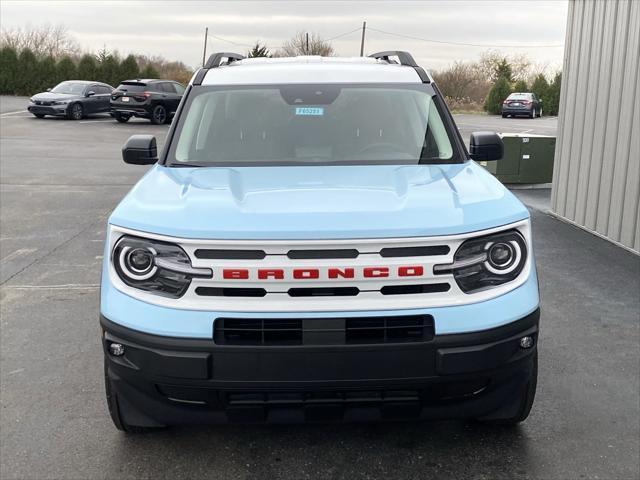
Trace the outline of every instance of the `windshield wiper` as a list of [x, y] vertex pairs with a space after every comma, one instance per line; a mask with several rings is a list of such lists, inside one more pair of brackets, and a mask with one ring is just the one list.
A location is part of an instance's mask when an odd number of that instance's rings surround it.
[[178, 162], [174, 162], [167, 165], [169, 167], [181, 167], [188, 168], [203, 167], [203, 165], [199, 164], [195, 164]]

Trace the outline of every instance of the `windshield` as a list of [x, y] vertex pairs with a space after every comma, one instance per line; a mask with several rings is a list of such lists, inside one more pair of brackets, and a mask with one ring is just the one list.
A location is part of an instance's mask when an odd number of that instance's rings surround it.
[[300, 165], [390, 163], [410, 164], [423, 163], [451, 163], [454, 153], [451, 140], [432, 97], [434, 91], [421, 85], [303, 85], [270, 86], [272, 85], [228, 88], [201, 87], [192, 91], [186, 107], [186, 114], [181, 115], [169, 153], [168, 163], [210, 166], [219, 165]]
[[82, 95], [87, 84], [74, 82], [66, 81], [59, 84], [50, 91], [54, 93], [65, 94]]
[[117, 90], [121, 91], [132, 92], [142, 92], [148, 90], [149, 88], [146, 83], [123, 83], [118, 86]]

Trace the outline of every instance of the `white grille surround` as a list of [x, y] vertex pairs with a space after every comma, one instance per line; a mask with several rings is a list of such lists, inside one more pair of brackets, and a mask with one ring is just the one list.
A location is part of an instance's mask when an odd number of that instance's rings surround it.
[[[480, 231], [444, 236], [342, 240], [208, 240], [180, 238], [132, 230], [113, 225], [109, 225], [109, 279], [115, 288], [132, 297], [150, 304], [176, 309], [222, 312], [334, 312], [417, 309], [472, 304], [498, 297], [522, 285], [531, 273], [532, 257], [530, 220], [526, 219], [514, 223]], [[190, 258], [193, 268], [207, 268], [213, 271], [213, 278], [194, 278], [183, 296], [179, 298], [169, 298], [129, 286], [120, 279], [113, 265], [113, 250], [118, 240], [125, 235], [168, 242], [180, 246]], [[465, 240], [514, 229], [521, 233], [527, 244], [527, 258], [522, 272], [513, 280], [499, 286], [472, 293], [464, 293], [458, 286], [452, 274], [433, 274], [434, 265], [452, 263], [456, 250]], [[264, 251], [267, 255], [262, 259], [205, 259], [196, 257], [195, 250], [251, 250]], [[293, 259], [286, 256], [290, 250], [331, 250], [355, 249], [360, 253], [354, 258]], [[447, 254], [420, 256], [385, 257], [379, 253], [382, 249], [439, 246], [449, 246]], [[358, 295], [342, 296], [291, 296], [288, 290], [303, 288], [333, 288], [338, 287], [357, 287], [359, 291]], [[239, 296], [212, 296], [195, 293], [199, 287], [222, 288], [264, 289], [267, 293], [262, 297]], [[381, 294], [381, 288], [392, 286], [429, 285], [444, 283], [449, 285], [449, 290], [427, 293]], [[223, 269], [248, 269], [249, 279], [223, 279]], [[327, 268], [354, 269], [354, 278], [328, 278]], [[319, 278], [293, 279], [293, 269], [320, 269]], [[364, 278], [364, 268], [389, 268], [388, 278]], [[283, 270], [284, 279], [258, 279], [258, 269]], [[424, 276], [398, 276], [399, 267], [422, 267]]]

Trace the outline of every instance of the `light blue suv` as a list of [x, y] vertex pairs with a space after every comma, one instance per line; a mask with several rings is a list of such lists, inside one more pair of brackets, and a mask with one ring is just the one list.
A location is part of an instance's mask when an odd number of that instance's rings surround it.
[[190, 81], [159, 157], [154, 137], [135, 134], [123, 148], [124, 161], [133, 164], [154, 164], [117, 207], [109, 219], [102, 274], [100, 314], [108, 407], [117, 429], [132, 432], [171, 425], [228, 422], [308, 422], [465, 418], [517, 424], [528, 416], [536, 391], [539, 300], [528, 211], [505, 187], [472, 160], [496, 160], [502, 156], [502, 142], [494, 132], [473, 133], [469, 155], [434, 81], [406, 52], [382, 52], [366, 58], [310, 58], [245, 59], [234, 53], [215, 53]]

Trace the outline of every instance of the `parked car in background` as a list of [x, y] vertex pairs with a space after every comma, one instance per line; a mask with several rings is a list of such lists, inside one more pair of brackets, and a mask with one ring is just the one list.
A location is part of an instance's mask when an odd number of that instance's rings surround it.
[[531, 118], [542, 116], [542, 101], [533, 93], [512, 93], [503, 101], [502, 112], [502, 117], [505, 118], [510, 115], [514, 117], [518, 115], [525, 115]]
[[105, 83], [99, 82], [75, 80], [68, 80], [60, 83], [52, 89], [37, 94], [30, 98], [28, 111], [38, 118], [43, 118], [47, 115], [56, 116], [65, 116], [70, 119], [78, 120], [89, 114], [110, 112], [110, 97], [113, 87]]
[[110, 113], [117, 121], [122, 123], [126, 122], [132, 117], [137, 117], [150, 119], [152, 123], [157, 124], [169, 123], [176, 111], [185, 90], [184, 86], [174, 81], [155, 79], [138, 79], [124, 81], [112, 92]]

